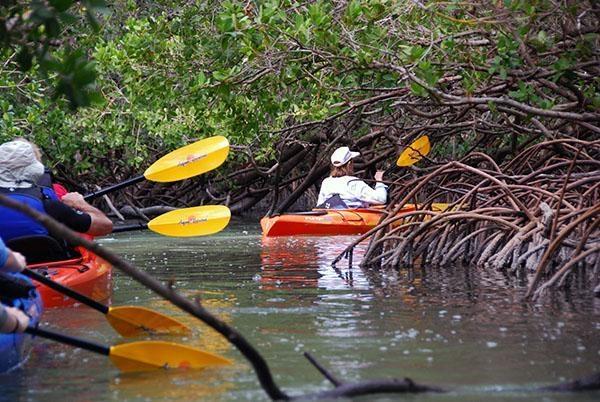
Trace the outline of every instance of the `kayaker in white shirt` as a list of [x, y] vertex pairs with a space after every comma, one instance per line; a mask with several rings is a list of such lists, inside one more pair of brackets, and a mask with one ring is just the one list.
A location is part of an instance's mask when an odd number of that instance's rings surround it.
[[323, 181], [318, 198], [317, 204], [317, 208], [338, 209], [367, 207], [373, 205], [385, 204], [387, 200], [387, 186], [382, 182], [383, 178], [383, 171], [377, 171], [374, 177], [376, 181], [374, 189], [362, 180], [352, 175], [353, 173], [353, 158], [357, 157], [361, 153], [352, 151], [346, 146], [338, 148], [334, 151], [331, 157], [332, 169], [329, 177]]

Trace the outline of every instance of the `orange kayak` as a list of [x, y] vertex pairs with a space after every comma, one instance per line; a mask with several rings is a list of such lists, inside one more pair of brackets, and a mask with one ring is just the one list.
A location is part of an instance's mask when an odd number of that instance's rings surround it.
[[[378, 224], [385, 213], [382, 209], [374, 208], [361, 208], [359, 209], [317, 209], [305, 212], [287, 214], [262, 218], [260, 222], [262, 228], [263, 236], [271, 237], [276, 236], [307, 235], [321, 236], [326, 235], [359, 235], [367, 232]], [[407, 205], [401, 212], [409, 212], [415, 210], [415, 206]]]
[[[358, 235], [366, 233], [377, 225], [386, 212], [381, 206], [372, 208], [348, 209], [315, 209], [311, 211], [279, 215], [271, 217], [263, 217], [260, 222], [264, 237], [306, 235], [319, 236], [342, 235]], [[450, 204], [440, 203], [434, 203], [430, 205], [430, 210], [436, 212], [444, 212]], [[406, 204], [398, 215], [417, 210], [422, 205]], [[403, 220], [398, 220], [392, 226], [401, 224]]]
[[[104, 301], [110, 298], [111, 284], [112, 266], [104, 260], [82, 247], [75, 248], [81, 256], [67, 260], [41, 263], [29, 265], [28, 268], [46, 276], [55, 281], [97, 301]], [[36, 282], [36, 285], [46, 308], [70, 306], [78, 302], [43, 285]]]

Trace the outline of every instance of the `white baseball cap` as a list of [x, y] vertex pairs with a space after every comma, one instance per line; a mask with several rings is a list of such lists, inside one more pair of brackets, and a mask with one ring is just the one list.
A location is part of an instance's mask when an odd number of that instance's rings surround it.
[[348, 147], [344, 146], [336, 149], [331, 156], [331, 161], [333, 165], [337, 167], [342, 166], [349, 162], [352, 159], [360, 155], [360, 153], [351, 151]]

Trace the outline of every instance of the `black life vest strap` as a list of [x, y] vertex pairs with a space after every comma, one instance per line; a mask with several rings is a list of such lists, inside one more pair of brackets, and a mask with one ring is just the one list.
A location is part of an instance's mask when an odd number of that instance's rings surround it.
[[42, 186], [33, 185], [32, 187], [24, 188], [13, 188], [15, 187], [8, 188], [4, 187], [0, 187], [0, 193], [4, 195], [22, 195], [34, 198], [42, 201], [50, 198], [45, 194], [44, 194]]
[[334, 195], [325, 200], [322, 204], [316, 206], [316, 208], [323, 209], [348, 209], [348, 207], [339, 194], [334, 194]]

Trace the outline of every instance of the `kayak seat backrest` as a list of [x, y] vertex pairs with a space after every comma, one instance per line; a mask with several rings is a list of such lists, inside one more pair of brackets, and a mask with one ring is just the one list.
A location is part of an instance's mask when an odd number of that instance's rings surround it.
[[6, 242], [7, 246], [13, 250], [19, 252], [25, 256], [28, 264], [34, 264], [64, 260], [73, 258], [79, 256], [76, 252], [63, 245], [53, 237], [41, 235], [34, 235], [15, 238]]

